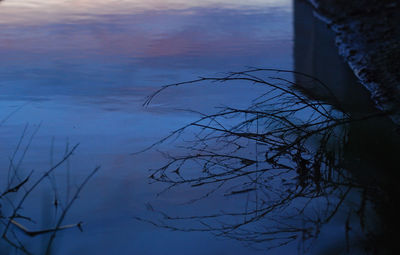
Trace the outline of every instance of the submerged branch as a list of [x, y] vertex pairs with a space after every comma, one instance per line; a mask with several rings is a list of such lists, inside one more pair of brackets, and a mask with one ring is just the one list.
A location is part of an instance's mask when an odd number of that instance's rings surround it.
[[26, 227], [14, 220], [10, 220], [12, 224], [16, 226], [17, 228], [21, 230], [27, 235], [32, 237], [43, 234], [54, 232], [71, 228], [78, 227], [80, 230], [81, 228], [82, 223], [80, 222], [76, 224], [72, 224], [60, 226], [56, 228], [46, 229], [36, 231], [32, 231], [26, 228]]
[[[161, 167], [154, 170], [149, 178], [153, 181], [170, 185], [166, 190], [185, 185], [192, 188], [208, 187], [212, 190], [199, 198], [207, 198], [211, 194], [227, 198], [233, 197], [244, 197], [246, 208], [239, 210], [193, 216], [171, 216], [163, 212], [159, 212], [162, 217], [158, 222], [138, 217], [136, 219], [150, 223], [156, 226], [173, 230], [190, 231], [209, 231], [219, 236], [223, 236], [252, 244], [267, 242], [269, 247], [279, 247], [295, 240], [305, 241], [317, 238], [321, 227], [331, 221], [349, 197], [349, 192], [357, 192], [365, 188], [363, 184], [355, 183], [350, 173], [346, 171], [344, 153], [348, 136], [348, 125], [381, 116], [385, 113], [372, 114], [355, 118], [341, 107], [339, 101], [328, 87], [319, 80], [306, 74], [286, 70], [253, 68], [242, 72], [233, 72], [221, 77], [202, 77], [198, 79], [164, 86], [147, 98], [144, 105], [148, 106], [155, 97], [167, 88], [204, 82], [227, 82], [236, 81], [265, 86], [266, 92], [251, 102], [247, 108], [242, 109], [227, 107], [214, 114], [202, 114], [199, 119], [173, 132], [168, 136], [145, 149], [149, 150], [174, 137], [185, 136], [187, 131], [194, 133], [194, 140], [182, 143], [183, 154], [178, 156], [165, 153], [168, 162]], [[335, 105], [309, 98], [302, 93], [307, 89], [285, 77], [263, 77], [270, 72], [294, 74], [309, 78], [325, 90], [332, 98]], [[181, 227], [180, 223], [192, 221], [197, 227]], [[280, 81], [279, 85], [273, 82]]]

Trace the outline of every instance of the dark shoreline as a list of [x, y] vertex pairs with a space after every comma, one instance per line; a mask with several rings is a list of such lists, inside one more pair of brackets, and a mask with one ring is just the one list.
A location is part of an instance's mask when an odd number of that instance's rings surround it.
[[370, 92], [371, 96], [378, 108], [391, 114], [391, 118], [395, 124], [400, 125], [400, 25], [400, 14], [400, 3], [394, 0], [360, 0], [356, 1], [336, 0], [308, 0], [314, 8], [315, 15], [326, 23], [336, 34], [336, 44], [340, 54], [345, 60], [364, 87]]

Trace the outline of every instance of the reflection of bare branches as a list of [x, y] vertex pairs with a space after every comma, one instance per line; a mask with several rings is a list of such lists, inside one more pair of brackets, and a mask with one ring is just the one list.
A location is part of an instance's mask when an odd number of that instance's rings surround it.
[[[68, 202], [62, 212], [58, 219], [49, 241], [46, 250], [46, 254], [50, 254], [51, 252], [51, 248], [55, 237], [58, 230], [64, 228], [61, 225], [65, 218], [72, 205], [78, 197], [83, 188], [87, 183], [99, 169], [101, 167], [96, 167], [84, 180], [78, 187], [73, 196]], [[79, 223], [75, 225], [81, 230], [81, 224]]]
[[[54, 227], [37, 230], [30, 230], [19, 221], [35, 222], [32, 219], [24, 215], [24, 206], [30, 197], [34, 196], [34, 192], [42, 185], [45, 180], [55, 176], [52, 174], [71, 157], [76, 150], [79, 144], [77, 144], [70, 149], [66, 151], [63, 157], [49, 168], [38, 176], [34, 178], [34, 171], [31, 171], [27, 174], [23, 174], [20, 168], [33, 139], [38, 129], [35, 129], [33, 133], [28, 139], [27, 145], [23, 149], [22, 143], [27, 133], [28, 126], [26, 126], [14, 152], [9, 161], [9, 170], [7, 183], [0, 195], [0, 221], [2, 225], [1, 229], [1, 238], [12, 247], [24, 254], [33, 254], [26, 247], [23, 240], [24, 238], [15, 230], [18, 230], [27, 236], [31, 237], [48, 233], [51, 233], [47, 246], [46, 254], [50, 254], [53, 241], [58, 231], [76, 227], [82, 230], [82, 223], [63, 225], [62, 224], [73, 203], [77, 200], [78, 196], [91, 177], [98, 171], [99, 167], [96, 167], [83, 181], [76, 189], [72, 197], [63, 202], [56, 200], [54, 206], [57, 213], [57, 207], [61, 208]], [[18, 160], [16, 154], [20, 154]]]
[[332, 219], [346, 201], [350, 192], [362, 191], [365, 187], [353, 180], [352, 176], [344, 167], [344, 150], [348, 138], [347, 127], [350, 123], [371, 118], [377, 116], [354, 117], [343, 111], [338, 100], [334, 99], [334, 105], [310, 99], [299, 92], [307, 89], [291, 81], [291, 74], [300, 75], [317, 83], [333, 97], [332, 92], [321, 82], [307, 75], [283, 70], [265, 69], [251, 69], [243, 72], [234, 72], [222, 77], [205, 78], [164, 86], [145, 102], [147, 106], [156, 94], [169, 87], [202, 82], [231, 82], [235, 81], [246, 82], [265, 87], [265, 93], [253, 101], [247, 109], [226, 108], [212, 115], [202, 115], [198, 120], [187, 125], [152, 146], [158, 145], [173, 137], [180, 136], [190, 129], [196, 134], [194, 140], [180, 147], [184, 149], [183, 155], [174, 155], [166, 154], [168, 161], [165, 165], [153, 171], [150, 177], [153, 181], [169, 184], [167, 190], [180, 185], [187, 185], [193, 188], [207, 187], [203, 198], [215, 194], [221, 194], [226, 197], [244, 197], [246, 202], [245, 208], [232, 210], [226, 208], [215, 214], [209, 214], [172, 217], [162, 212], [160, 221], [137, 218], [155, 225], [173, 230], [194, 231], [209, 231], [219, 236], [227, 237], [251, 244], [262, 244], [270, 248], [282, 246], [296, 240], [311, 240], [319, 235], [321, 227]]

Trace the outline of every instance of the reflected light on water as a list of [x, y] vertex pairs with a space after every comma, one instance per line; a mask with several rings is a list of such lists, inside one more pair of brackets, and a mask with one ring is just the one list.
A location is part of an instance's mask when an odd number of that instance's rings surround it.
[[148, 1], [142, 0], [127, 0], [123, 1], [109, 0], [102, 0], [98, 1], [88, 0], [57, 1], [47, 0], [42, 1], [34, 0], [29, 1], [19, 0], [13, 1], [4, 1], [0, 9], [0, 24], [22, 23], [29, 24], [51, 22], [57, 21], [65, 19], [74, 20], [93, 18], [97, 15], [118, 14], [136, 14], [148, 11], [182, 11], [187, 10], [186, 14], [191, 14], [190, 10], [196, 8], [220, 8], [236, 10], [264, 10], [269, 7], [282, 8], [289, 11], [292, 2], [288, 0], [258, 0], [240, 1], [218, 0], [196, 1], [198, 0], [165, 0], [167, 1], [153, 0]]
[[[248, 248], [232, 241], [221, 242], [207, 235], [188, 235], [180, 233], [167, 233], [132, 220], [134, 213], [145, 213], [144, 203], [153, 199], [159, 187], [148, 185], [148, 169], [161, 162], [162, 157], [154, 152], [134, 157], [130, 154], [140, 150], [193, 119], [194, 115], [177, 109], [194, 109], [207, 112], [216, 106], [244, 104], [261, 93], [264, 89], [245, 85], [218, 87], [208, 84], [201, 88], [191, 87], [166, 91], [147, 108], [142, 107], [145, 98], [162, 85], [192, 79], [197, 76], [242, 69], [246, 66], [270, 66], [288, 69], [292, 67], [292, 1], [251, 0], [247, 1], [209, 0], [124, 1], [104, 0], [94, 1], [2, 0], [0, 6], [0, 120], [21, 105], [25, 105], [1, 127], [0, 165], [8, 165], [8, 159], [26, 124], [42, 123], [41, 129], [24, 162], [30, 168], [45, 169], [48, 165], [49, 150], [65, 151], [65, 141], [70, 144], [80, 143], [80, 148], [71, 164], [71, 180], [86, 174], [95, 164], [103, 167], [94, 181], [89, 184], [71, 216], [86, 223], [85, 232], [80, 235], [73, 231], [65, 231], [57, 241], [58, 254], [138, 254], [162, 254], [166, 250], [174, 254], [249, 254]], [[32, 200], [32, 209], [26, 209], [26, 214], [40, 220], [40, 209], [36, 205], [38, 200], [52, 200], [38, 196]], [[166, 198], [161, 198], [162, 203], [176, 207]], [[190, 193], [182, 192], [178, 197], [185, 198]], [[64, 180], [62, 172], [59, 177]]]
[[[242, 5], [239, 1], [188, 1], [173, 0], [165, 1], [78, 1], [54, 3], [50, 1], [2, 1], [0, 8], [0, 53], [2, 57], [0, 67], [3, 71], [0, 75], [4, 86], [2, 95], [22, 94], [22, 90], [31, 95], [61, 94], [76, 95], [81, 93], [93, 95], [99, 93], [101, 87], [107, 87], [103, 94], [109, 95], [109, 88], [114, 91], [131, 87], [145, 87], [151, 84], [167, 83], [193, 78], [192, 74], [203, 74], [209, 70], [228, 71], [246, 66], [259, 66], [290, 67], [291, 27], [290, 1], [249, 1]], [[165, 79], [166, 75], [172, 79]]]

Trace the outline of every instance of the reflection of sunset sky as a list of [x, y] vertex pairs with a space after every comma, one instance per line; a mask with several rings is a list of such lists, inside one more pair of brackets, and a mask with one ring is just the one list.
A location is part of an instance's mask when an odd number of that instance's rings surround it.
[[[81, 143], [79, 150], [71, 161], [71, 170], [82, 175], [99, 163], [103, 167], [96, 177], [93, 186], [89, 185], [76, 206], [77, 222], [82, 220], [89, 225], [81, 235], [73, 231], [68, 231], [57, 241], [65, 245], [56, 251], [60, 254], [187, 254], [191, 255], [210, 254], [262, 254], [231, 241], [217, 241], [207, 235], [185, 235], [178, 232], [168, 233], [134, 221], [130, 218], [136, 213], [143, 213], [143, 203], [152, 199], [159, 186], [147, 186], [147, 169], [164, 160], [154, 153], [132, 157], [131, 153], [142, 149], [197, 117], [173, 108], [188, 108], [207, 111], [223, 104], [229, 105], [259, 96], [261, 90], [244, 84], [240, 86], [197, 86], [167, 90], [154, 100], [149, 108], [142, 108], [143, 99], [162, 85], [226, 71], [241, 70], [248, 66], [292, 68], [292, 19], [291, 0], [253, 0], [241, 1], [219, 0], [83, 0], [4, 0], [0, 4], [0, 120], [28, 100], [27, 105], [13, 115], [1, 129], [2, 137], [0, 160], [8, 163], [8, 152], [13, 151], [25, 124], [42, 122], [42, 127], [25, 161], [31, 170], [31, 157], [43, 163], [38, 169], [46, 169], [52, 137], [56, 142], [54, 150], [64, 152], [66, 137], [71, 144]], [[184, 192], [179, 195], [184, 197], [191, 192]], [[170, 204], [170, 209], [175, 210], [175, 205]]]
[[[64, 13], [61, 5], [51, 5], [45, 1], [42, 9], [28, 5], [23, 8], [32, 8], [32, 21], [27, 18], [22, 22], [7, 21], [4, 17], [0, 16], [0, 53], [2, 56], [0, 77], [3, 83], [12, 84], [18, 82], [21, 86], [9, 88], [8, 93], [61, 94], [72, 93], [66, 89], [81, 88], [76, 93], [92, 94], [90, 87], [94, 84], [99, 87], [119, 86], [148, 86], [148, 81], [163, 83], [173, 82], [177, 79], [186, 79], [213, 71], [225, 71], [241, 69], [245, 66], [269, 66], [290, 68], [291, 38], [287, 38], [291, 31], [291, 14], [283, 3], [273, 7], [274, 1], [249, 1], [244, 7], [234, 3], [224, 7], [224, 1], [188, 1], [181, 5], [171, 4], [171, 10], [162, 10], [164, 1], [156, 1], [148, 3], [137, 1], [129, 2], [127, 9], [134, 10], [130, 14], [122, 8], [118, 10], [105, 8], [110, 2], [100, 2], [97, 8], [104, 7], [105, 14], [92, 13], [84, 19], [65, 20], [63, 14], [91, 10], [88, 1], [77, 1], [65, 7]], [[34, 14], [45, 9], [62, 12], [57, 18], [50, 12], [47, 20], [36, 22]], [[6, 2], [0, 8], [1, 15], [11, 8], [24, 18], [18, 2]], [[172, 75], [176, 79], [153, 79]], [[217, 10], [207, 6], [221, 6]], [[133, 6], [143, 6], [138, 9]]]
[[[39, 52], [80, 50], [85, 52], [108, 55], [121, 54], [132, 54], [131, 57], [174, 55], [184, 54], [195, 55], [203, 55], [203, 53], [217, 53], [224, 54], [234, 51], [250, 54], [260, 49], [262, 43], [286, 39], [287, 27], [288, 20], [276, 22], [280, 18], [290, 18], [288, 13], [268, 14], [250, 13], [246, 14], [236, 11], [220, 12], [210, 9], [201, 9], [190, 15], [182, 14], [178, 12], [149, 12], [144, 14], [130, 15], [106, 16], [99, 20], [84, 21], [77, 23], [52, 23], [37, 25], [23, 24], [10, 26], [2, 24], [0, 50], [34, 50]], [[274, 27], [265, 25], [273, 23]]]
[[168, 11], [175, 10], [184, 11], [185, 14], [191, 14], [193, 8], [220, 8], [243, 11], [252, 10], [262, 11], [270, 7], [277, 7], [289, 10], [290, 0], [249, 0], [245, 1], [215, 0], [136, 0], [75, 0], [62, 1], [46, 0], [13, 0], [11, 1], [4, 1], [0, 10], [0, 24], [11, 23], [35, 24], [40, 23], [55, 22], [63, 20], [75, 21], [95, 18], [99, 15], [122, 14], [137, 14], [150, 11]]

